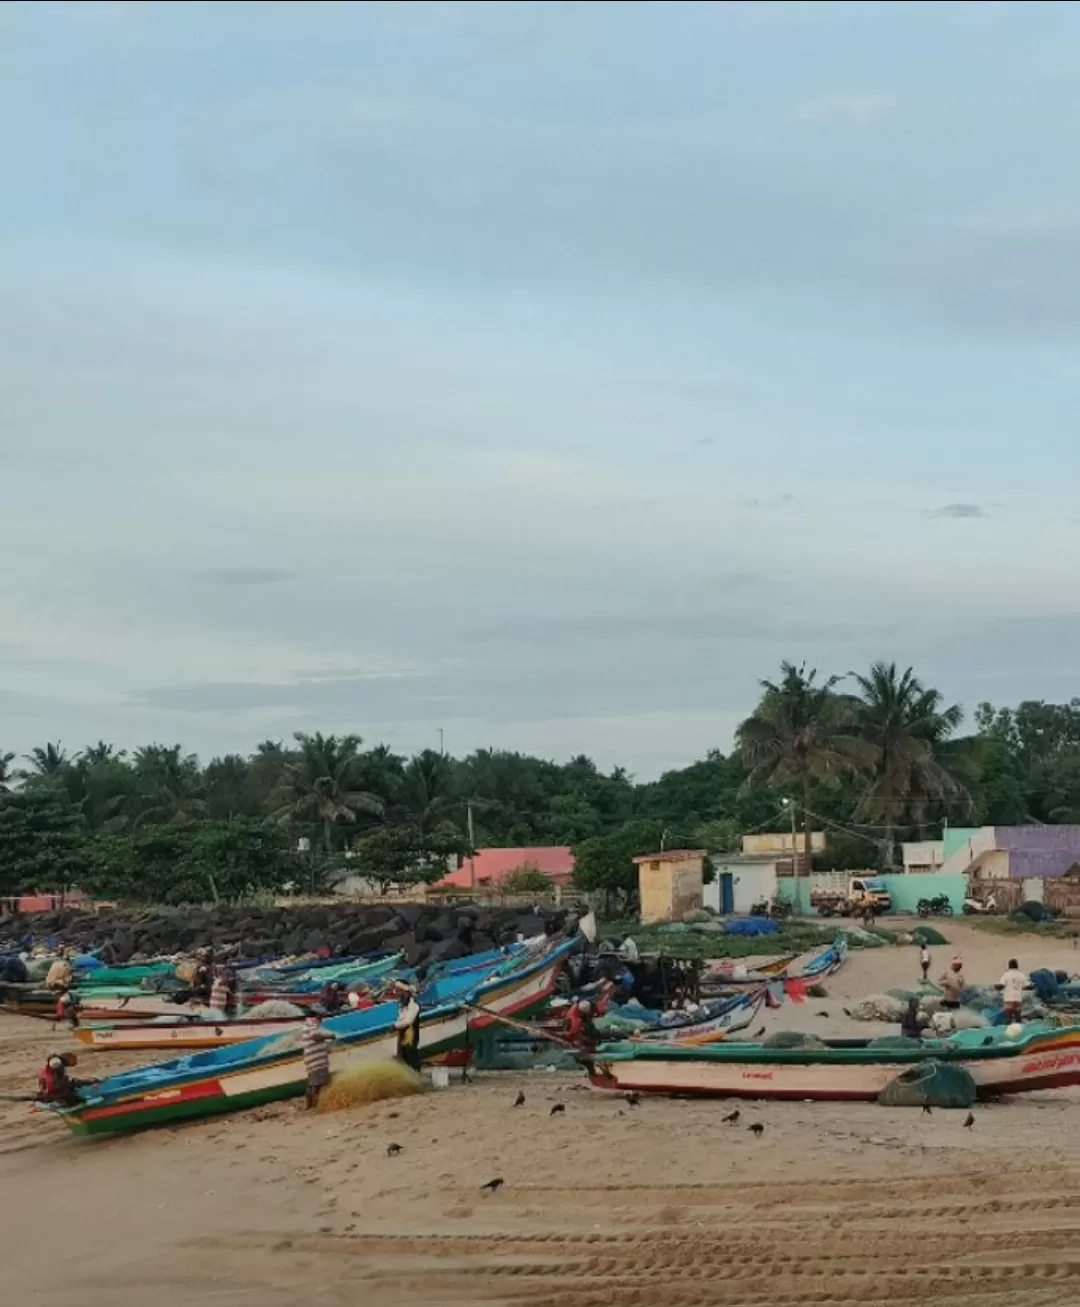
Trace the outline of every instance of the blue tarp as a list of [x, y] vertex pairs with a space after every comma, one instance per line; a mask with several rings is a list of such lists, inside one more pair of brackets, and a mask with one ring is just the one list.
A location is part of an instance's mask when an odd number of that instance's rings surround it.
[[730, 935], [749, 937], [756, 937], [770, 935], [779, 933], [780, 927], [778, 923], [770, 919], [762, 917], [750, 917], [730, 920], [726, 924], [726, 933]]

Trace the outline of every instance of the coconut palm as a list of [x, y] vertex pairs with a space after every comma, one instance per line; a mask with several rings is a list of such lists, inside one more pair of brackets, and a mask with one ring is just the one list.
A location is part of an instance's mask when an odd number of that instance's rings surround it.
[[405, 767], [397, 788], [395, 805], [405, 822], [416, 827], [423, 833], [428, 833], [445, 821], [459, 801], [454, 793], [452, 765], [444, 754], [428, 749], [413, 757]]
[[356, 788], [361, 739], [356, 735], [325, 736], [318, 732], [312, 735], [298, 733], [294, 736], [298, 747], [285, 763], [275, 797], [274, 818], [282, 823], [322, 825], [325, 851], [332, 852], [332, 828], [341, 821], [356, 822], [359, 812], [382, 815], [383, 803], [377, 796]]
[[49, 742], [43, 747], [36, 747], [23, 758], [30, 765], [19, 774], [25, 779], [58, 777], [71, 765], [71, 760], [59, 741], [54, 744]]
[[748, 773], [745, 787], [768, 785], [797, 794], [801, 800], [806, 867], [809, 871], [811, 836], [810, 794], [814, 785], [837, 783], [843, 776], [866, 769], [873, 761], [873, 750], [859, 735], [855, 703], [851, 698], [836, 691], [840, 678], [832, 676], [819, 684], [816, 670], [784, 662], [781, 666], [782, 676], [778, 682], [761, 681], [763, 695], [754, 713], [738, 727], [736, 735], [739, 753]]
[[194, 754], [184, 754], [180, 745], [167, 746], [154, 744], [136, 750], [133, 759], [140, 810], [134, 824], [190, 825], [206, 815], [206, 805], [202, 795], [202, 777], [197, 758]]
[[874, 749], [874, 763], [854, 816], [882, 824], [883, 866], [893, 866], [895, 826], [909, 822], [922, 826], [930, 804], [968, 798], [965, 789], [950, 766], [949, 741], [964, 717], [959, 705], [946, 705], [939, 691], [924, 686], [909, 667], [901, 673], [895, 663], [874, 662], [868, 675], [852, 674], [861, 692], [857, 710], [860, 735]]
[[0, 794], [11, 793], [12, 782], [16, 779], [16, 775], [10, 771], [10, 767], [16, 756], [13, 752], [0, 752]]
[[126, 757], [126, 750], [116, 750], [115, 746], [100, 739], [96, 744], [89, 746], [83, 750], [80, 756], [81, 760], [90, 767], [122, 760]]

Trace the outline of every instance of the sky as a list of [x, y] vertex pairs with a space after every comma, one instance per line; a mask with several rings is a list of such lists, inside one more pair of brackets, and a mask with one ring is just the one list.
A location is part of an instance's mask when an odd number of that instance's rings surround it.
[[138, 3], [0, 4], [0, 749], [179, 741], [205, 758], [304, 730], [349, 731], [399, 749], [499, 747], [624, 765], [642, 779], [722, 748], [784, 658], [838, 674], [894, 658], [965, 706], [1080, 694], [1080, 442], [1074, 433], [1080, 393], [1080, 5], [1047, 3]]

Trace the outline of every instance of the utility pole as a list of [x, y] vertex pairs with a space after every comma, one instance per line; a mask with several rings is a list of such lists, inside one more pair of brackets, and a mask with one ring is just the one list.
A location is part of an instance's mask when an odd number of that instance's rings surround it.
[[445, 756], [444, 739], [444, 728], [438, 728], [439, 742], [439, 750], [440, 756]]
[[475, 855], [473, 809], [472, 802], [468, 800], [467, 805], [467, 831], [470, 855], [470, 888], [475, 891]]

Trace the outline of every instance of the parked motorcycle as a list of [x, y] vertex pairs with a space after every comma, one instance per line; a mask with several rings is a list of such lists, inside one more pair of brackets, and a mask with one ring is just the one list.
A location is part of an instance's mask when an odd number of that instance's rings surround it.
[[930, 899], [920, 899], [917, 906], [917, 911], [920, 918], [927, 918], [933, 915], [953, 916], [953, 909], [946, 894], [940, 894]]
[[992, 893], [984, 901], [971, 897], [965, 898], [961, 909], [965, 915], [978, 915], [991, 914], [997, 911], [996, 897]]

